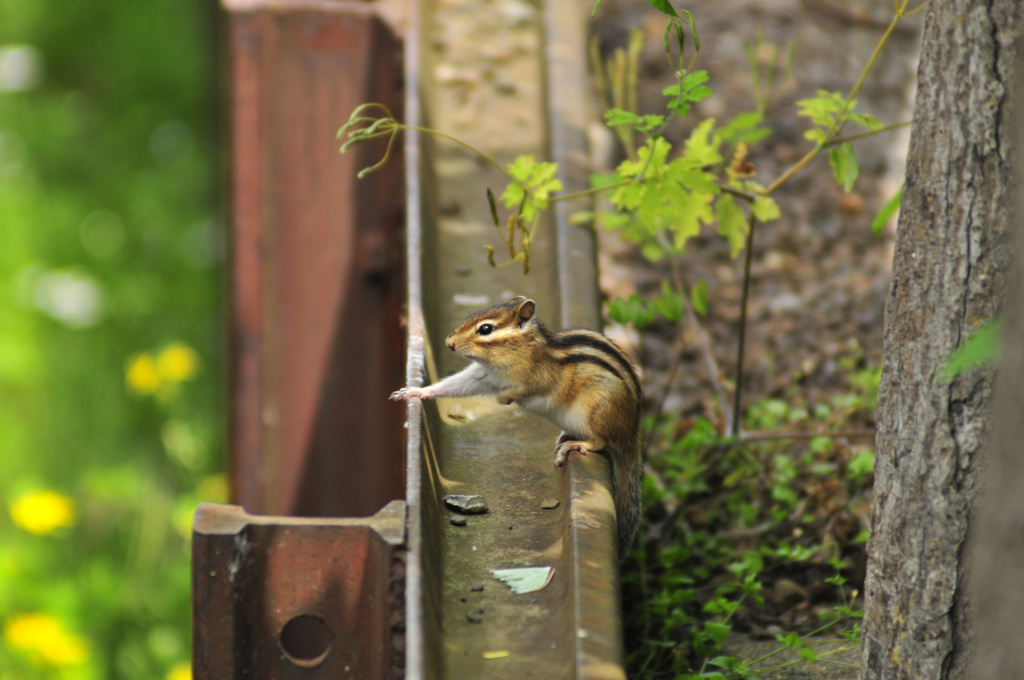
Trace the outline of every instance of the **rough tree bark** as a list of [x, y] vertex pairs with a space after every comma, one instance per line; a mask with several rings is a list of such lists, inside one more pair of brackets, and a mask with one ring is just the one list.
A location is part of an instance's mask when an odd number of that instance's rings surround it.
[[[1006, 296], [1004, 338], [995, 386], [990, 444], [979, 478], [981, 492], [976, 517], [971, 526], [969, 543], [971, 594], [978, 615], [975, 630], [977, 643], [971, 680], [1002, 680], [1020, 676], [1024, 667], [1024, 645], [1021, 641], [1021, 630], [1024, 626], [1024, 589], [1021, 582], [1024, 565], [1024, 456], [1020, 453], [1024, 442], [1024, 308], [1024, 228], [1020, 212], [1024, 204], [1024, 189], [1019, 181], [1024, 175], [1024, 159], [1018, 152], [1014, 165], [1018, 180], [1014, 197], [1015, 230], [1011, 274]], [[1018, 53], [1018, 68], [1012, 107], [1016, 132], [1015, 145], [1019, 150], [1024, 134], [1024, 69], [1024, 53]]]
[[879, 396], [873, 514], [866, 585], [861, 679], [927, 679], [968, 678], [973, 625], [966, 581], [965, 545], [989, 416], [992, 371], [975, 371], [948, 384], [938, 370], [953, 350], [981, 323], [992, 319], [1001, 309], [1008, 263], [1011, 194], [1010, 123], [1007, 84], [1013, 81], [1023, 10], [1021, 0], [932, 0], [927, 10], [906, 179], [897, 236], [890, 293], [886, 304], [882, 375]]

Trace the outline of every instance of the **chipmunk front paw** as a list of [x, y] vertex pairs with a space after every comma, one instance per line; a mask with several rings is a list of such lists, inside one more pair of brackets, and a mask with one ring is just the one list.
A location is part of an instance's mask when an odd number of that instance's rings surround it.
[[408, 387], [404, 387], [390, 394], [389, 399], [393, 401], [407, 401], [411, 398], [415, 398], [425, 400], [429, 398], [429, 396], [422, 388]]

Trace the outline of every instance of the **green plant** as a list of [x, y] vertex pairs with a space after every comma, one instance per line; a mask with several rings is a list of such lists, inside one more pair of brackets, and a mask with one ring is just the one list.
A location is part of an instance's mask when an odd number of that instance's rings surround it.
[[[123, 5], [43, 1], [34, 3], [0, 2], [0, 53], [27, 66], [20, 74], [4, 70], [0, 108], [0, 468], [0, 676], [27, 680], [180, 679], [190, 666], [189, 539], [191, 511], [200, 500], [223, 499], [223, 418], [219, 228], [216, 187], [211, 32], [202, 3], [161, 0]], [[125, 370], [147, 355], [134, 377], [154, 390], [139, 394]]]
[[[851, 477], [870, 474], [863, 462], [871, 457], [869, 451], [853, 455], [845, 444], [831, 439], [832, 446], [795, 445], [783, 440], [739, 444], [722, 437], [707, 419], [659, 424], [650, 455], [650, 472], [644, 490], [647, 507], [662, 509], [646, 530], [658, 536], [659, 551], [634, 550], [632, 566], [624, 571], [624, 597], [637, 605], [627, 609], [630, 678], [752, 677], [794, 663], [831, 663], [839, 648], [821, 649], [821, 634], [838, 630], [842, 639], [855, 643], [859, 632], [844, 574], [850, 565], [838, 554], [854, 547], [862, 537], [853, 524], [843, 533], [824, 531], [848, 505], [848, 487], [840, 481], [844, 467]], [[831, 570], [833, 575], [817, 584], [818, 589], [832, 588], [837, 606], [816, 608], [799, 631], [779, 634], [777, 650], [757, 658], [745, 659], [724, 651], [737, 623], [779, 611], [779, 602], [766, 600], [764, 582], [778, 581], [781, 569], [788, 575]], [[773, 400], [759, 404], [772, 419], [799, 428], [812, 417], [807, 411]], [[780, 653], [793, 649], [796, 658], [777, 662]]]

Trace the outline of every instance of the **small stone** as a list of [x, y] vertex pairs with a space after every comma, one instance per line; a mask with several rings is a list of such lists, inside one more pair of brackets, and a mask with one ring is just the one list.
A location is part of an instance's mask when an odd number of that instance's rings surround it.
[[444, 500], [445, 504], [449, 507], [467, 514], [479, 514], [486, 513], [489, 509], [486, 501], [482, 495], [445, 495]]
[[482, 623], [482, 617], [476, 613], [472, 612], [467, 613], [466, 617], [469, 623]]
[[443, 216], [453, 216], [460, 215], [462, 211], [462, 208], [460, 203], [456, 201], [446, 201], [439, 204], [437, 209], [439, 214]]
[[454, 526], [465, 526], [467, 523], [467, 516], [460, 514], [453, 514], [450, 518], [450, 524]]
[[560, 500], [553, 498], [547, 498], [542, 501], [541, 507], [544, 509], [553, 509], [557, 508], [560, 504]]
[[515, 95], [518, 91], [518, 85], [513, 81], [505, 79], [501, 79], [496, 84], [496, 89], [499, 94], [506, 95]]
[[779, 579], [772, 588], [772, 599], [778, 604], [795, 604], [807, 600], [809, 596], [807, 591], [803, 587], [788, 579]]
[[474, 592], [482, 592], [484, 589], [486, 587], [482, 584], [475, 584], [471, 585], [471, 591]]
[[864, 199], [856, 190], [843, 194], [839, 201], [839, 206], [842, 211], [851, 214], [858, 214], [862, 212], [864, 208]]

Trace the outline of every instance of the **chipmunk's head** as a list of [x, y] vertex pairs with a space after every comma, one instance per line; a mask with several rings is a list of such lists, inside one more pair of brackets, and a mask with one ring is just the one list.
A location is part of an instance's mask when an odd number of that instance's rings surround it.
[[534, 301], [521, 295], [504, 302], [484, 309], [472, 314], [446, 338], [446, 344], [450, 349], [467, 358], [485, 361], [496, 352], [511, 351], [522, 344], [524, 333], [532, 329], [536, 305]]

